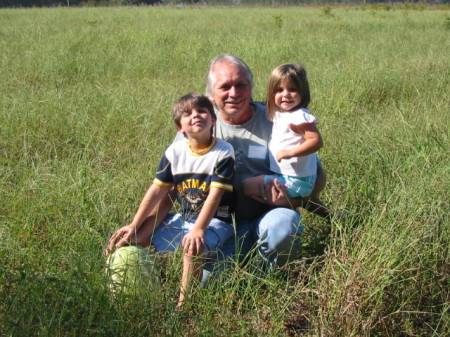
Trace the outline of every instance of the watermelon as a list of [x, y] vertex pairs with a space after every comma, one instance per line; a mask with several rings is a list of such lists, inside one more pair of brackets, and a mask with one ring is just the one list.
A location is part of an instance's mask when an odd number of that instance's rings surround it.
[[113, 293], [122, 292], [128, 294], [139, 294], [146, 290], [151, 289], [157, 290], [161, 287], [158, 273], [148, 250], [138, 245], [131, 245], [118, 248], [108, 258], [106, 271], [109, 281], [109, 287]]

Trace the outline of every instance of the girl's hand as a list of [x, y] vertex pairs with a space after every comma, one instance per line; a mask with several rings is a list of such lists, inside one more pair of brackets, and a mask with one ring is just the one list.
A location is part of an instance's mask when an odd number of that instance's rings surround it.
[[306, 131], [312, 127], [316, 128], [317, 122], [303, 122], [305, 123], [297, 124], [289, 124], [289, 126], [291, 129], [293, 131], [301, 135], [305, 134]]
[[293, 156], [290, 155], [288, 150], [281, 150], [276, 154], [276, 158], [279, 163], [282, 159], [289, 159]]
[[205, 230], [200, 228], [193, 228], [190, 232], [185, 235], [182, 240], [182, 246], [184, 249], [185, 253], [189, 254], [190, 255], [199, 255], [203, 250], [203, 248], [205, 244], [204, 240]]

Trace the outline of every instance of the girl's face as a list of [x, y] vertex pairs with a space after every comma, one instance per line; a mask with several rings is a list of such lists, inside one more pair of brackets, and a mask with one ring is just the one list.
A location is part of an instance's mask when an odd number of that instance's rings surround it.
[[294, 110], [298, 106], [299, 106], [301, 102], [301, 98], [300, 94], [294, 85], [291, 80], [287, 79], [282, 81], [276, 90], [274, 98], [276, 105], [280, 112], [288, 112]]

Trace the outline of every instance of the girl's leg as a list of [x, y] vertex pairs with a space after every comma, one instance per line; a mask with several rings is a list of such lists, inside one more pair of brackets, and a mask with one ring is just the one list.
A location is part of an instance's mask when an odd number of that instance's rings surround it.
[[319, 199], [319, 196], [322, 190], [325, 188], [326, 184], [326, 179], [327, 179], [325, 171], [321, 165], [318, 165], [317, 170], [317, 176], [315, 184], [312, 192], [310, 197]]
[[321, 165], [318, 165], [317, 170], [317, 177], [315, 185], [313, 190], [310, 196], [305, 198], [304, 197], [303, 206], [306, 210], [322, 217], [327, 218], [330, 216], [328, 207], [321, 201], [320, 196], [320, 192], [325, 188], [326, 184], [326, 173]]

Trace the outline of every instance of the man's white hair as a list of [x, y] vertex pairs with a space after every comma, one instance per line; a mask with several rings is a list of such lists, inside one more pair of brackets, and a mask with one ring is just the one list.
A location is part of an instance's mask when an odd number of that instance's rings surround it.
[[251, 96], [253, 90], [254, 84], [252, 72], [244, 61], [238, 57], [231, 54], [226, 54], [215, 57], [211, 62], [207, 76], [206, 85], [206, 93], [211, 99], [214, 94], [214, 86], [216, 81], [216, 77], [214, 71], [216, 65], [223, 62], [227, 62], [238, 67], [243, 70], [250, 86], [251, 92]]

